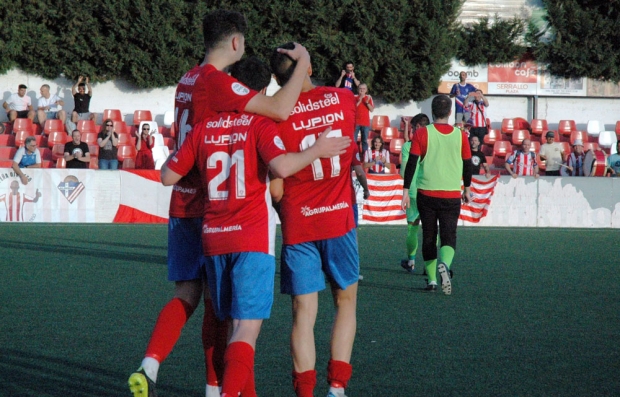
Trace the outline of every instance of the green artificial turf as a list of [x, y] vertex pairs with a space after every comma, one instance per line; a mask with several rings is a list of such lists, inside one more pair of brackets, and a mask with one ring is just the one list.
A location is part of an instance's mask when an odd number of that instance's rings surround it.
[[[422, 258], [418, 252], [416, 275], [406, 273], [398, 264], [405, 255], [405, 226], [362, 226], [359, 230], [362, 281], [359, 288], [358, 329], [352, 361], [354, 369], [347, 396], [613, 396], [620, 390], [620, 298], [619, 253], [620, 230], [459, 228], [452, 295], [423, 293]], [[74, 397], [91, 396], [130, 396], [125, 380], [139, 365], [159, 310], [172, 297], [173, 285], [166, 281], [166, 225], [1, 224], [0, 234], [0, 396]], [[290, 298], [276, 293], [272, 316], [263, 326], [256, 353], [256, 381], [258, 396], [293, 396], [288, 338], [290, 330]], [[175, 349], [159, 370], [158, 396], [204, 396], [204, 364], [200, 339], [201, 307], [186, 326]], [[326, 395], [325, 371], [333, 310], [329, 292], [322, 292], [316, 328], [318, 384], [314, 395]]]

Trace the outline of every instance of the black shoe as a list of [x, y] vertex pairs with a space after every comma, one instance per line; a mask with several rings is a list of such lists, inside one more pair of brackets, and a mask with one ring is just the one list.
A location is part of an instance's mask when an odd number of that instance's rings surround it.
[[403, 259], [402, 261], [401, 259], [401, 267], [410, 273], [413, 273], [415, 268], [415, 262], [412, 260]]
[[427, 284], [427, 285], [424, 289], [425, 292], [436, 292], [437, 290], [437, 284], [430, 284], [429, 285], [428, 280], [426, 280]]

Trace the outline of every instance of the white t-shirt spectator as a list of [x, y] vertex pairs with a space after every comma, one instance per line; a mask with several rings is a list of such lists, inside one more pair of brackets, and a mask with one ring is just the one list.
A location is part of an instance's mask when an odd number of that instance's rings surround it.
[[13, 93], [6, 102], [10, 105], [10, 110], [21, 111], [29, 110], [29, 106], [31, 106], [31, 100], [29, 96], [25, 95], [21, 98], [17, 93]]
[[56, 112], [60, 110], [60, 106], [55, 103], [61, 100], [55, 93], [48, 98], [42, 97], [38, 98], [38, 107], [45, 107], [49, 106], [51, 108], [48, 110], [44, 110], [47, 112]]

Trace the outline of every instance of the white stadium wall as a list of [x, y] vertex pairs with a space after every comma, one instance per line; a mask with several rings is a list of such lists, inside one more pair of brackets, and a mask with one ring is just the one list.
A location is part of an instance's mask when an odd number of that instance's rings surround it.
[[[161, 185], [158, 171], [107, 171], [64, 169], [24, 169], [29, 181], [27, 185], [23, 185], [12, 169], [0, 169], [0, 221], [33, 222], [116, 223], [166, 223], [172, 188]], [[620, 178], [564, 178], [542, 177], [537, 180], [531, 177], [514, 179], [505, 175], [499, 178], [486, 215], [477, 223], [459, 221], [466, 226], [511, 227], [565, 227], [588, 228], [620, 228]], [[406, 224], [405, 219], [383, 223], [371, 222], [364, 219], [368, 214], [358, 191], [360, 224]], [[402, 181], [389, 176], [385, 176], [396, 192], [402, 193]], [[388, 211], [393, 214], [405, 215], [397, 208], [401, 199], [396, 199], [396, 206]], [[371, 186], [371, 196], [367, 204], [372, 200], [374, 194]], [[380, 207], [374, 214], [381, 213]]]

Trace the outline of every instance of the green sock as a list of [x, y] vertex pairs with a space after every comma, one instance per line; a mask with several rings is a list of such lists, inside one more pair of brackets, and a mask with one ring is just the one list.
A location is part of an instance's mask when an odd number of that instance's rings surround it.
[[437, 259], [432, 259], [434, 260], [425, 261], [425, 265], [426, 271], [428, 278], [429, 283], [433, 281], [437, 283], [437, 277], [436, 273], [437, 267]]
[[439, 251], [439, 257], [441, 258], [441, 262], [445, 263], [448, 268], [449, 270], [455, 254], [455, 249], [449, 246], [442, 246]]
[[407, 248], [408, 260], [414, 260], [416, 256], [418, 245], [418, 235], [419, 225], [414, 225], [408, 224], [408, 230], [406, 242]]

